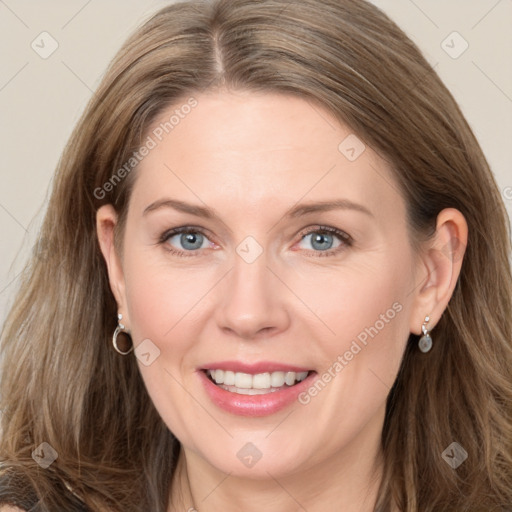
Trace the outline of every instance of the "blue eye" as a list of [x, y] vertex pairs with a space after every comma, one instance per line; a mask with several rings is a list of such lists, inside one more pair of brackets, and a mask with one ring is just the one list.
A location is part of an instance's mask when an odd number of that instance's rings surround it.
[[[160, 238], [160, 243], [164, 245], [165, 249], [171, 253], [181, 256], [195, 256], [200, 254], [200, 249], [206, 249], [212, 247], [213, 244], [201, 229], [190, 226], [183, 226], [165, 232]], [[300, 245], [309, 239], [310, 247], [300, 247], [307, 250], [315, 256], [330, 256], [338, 253], [348, 247], [352, 246], [352, 238], [347, 234], [335, 228], [324, 226], [318, 226], [301, 234]]]
[[335, 237], [333, 235], [324, 233], [314, 232], [304, 236], [302, 240], [309, 238], [307, 237], [312, 237], [310, 240], [311, 244], [314, 249], [322, 251], [326, 250], [331, 249], [335, 241]]
[[[182, 227], [167, 232], [162, 235], [160, 242], [171, 246], [166, 249], [172, 252], [187, 256], [191, 256], [194, 254], [183, 254], [187, 252], [192, 253], [200, 249], [209, 247], [210, 245], [208, 238], [201, 232], [196, 229], [193, 229], [189, 227]], [[177, 248], [175, 245], [176, 243], [180, 245]], [[174, 243], [170, 243], [175, 239]]]
[[326, 227], [322, 227], [311, 230], [303, 235], [300, 242], [301, 243], [309, 239], [313, 252], [321, 253], [316, 256], [324, 256], [331, 255], [338, 252], [347, 246], [351, 246], [351, 240], [350, 236], [343, 232], [334, 228]]

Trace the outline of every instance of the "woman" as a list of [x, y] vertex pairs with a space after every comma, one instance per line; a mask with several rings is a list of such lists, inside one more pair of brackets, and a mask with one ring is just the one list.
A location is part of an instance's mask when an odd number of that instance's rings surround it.
[[2, 334], [2, 503], [28, 510], [191, 511], [321, 511], [505, 511], [512, 502], [512, 345], [510, 247], [507, 216], [491, 171], [457, 104], [413, 43], [378, 9], [362, 0], [219, 0], [207, 4], [193, 0], [162, 9], [128, 40], [113, 62], [71, 138], [60, 163], [41, 235], [44, 259], [35, 251]]

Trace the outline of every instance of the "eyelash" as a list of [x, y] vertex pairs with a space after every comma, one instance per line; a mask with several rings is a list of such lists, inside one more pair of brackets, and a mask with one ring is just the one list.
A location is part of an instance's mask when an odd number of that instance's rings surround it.
[[[327, 226], [322, 226], [318, 225], [311, 229], [302, 231], [299, 235], [300, 237], [300, 242], [306, 236], [313, 233], [320, 234], [333, 234], [337, 236], [342, 243], [338, 248], [322, 251], [312, 251], [316, 257], [322, 257], [334, 255], [353, 245], [353, 239], [346, 233], [338, 229]], [[198, 250], [190, 251], [182, 251], [174, 248], [167, 243], [169, 239], [178, 234], [187, 233], [200, 234], [206, 237], [209, 237], [201, 228], [197, 228], [193, 226], [183, 226], [166, 231], [162, 234], [159, 240], [159, 244], [164, 245], [165, 250], [178, 256], [187, 257], [196, 256]]]

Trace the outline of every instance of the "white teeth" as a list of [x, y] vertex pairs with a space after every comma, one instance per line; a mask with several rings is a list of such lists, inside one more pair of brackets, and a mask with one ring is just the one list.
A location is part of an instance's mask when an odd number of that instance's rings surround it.
[[216, 370], [215, 371], [215, 375], [214, 379], [216, 382], [220, 382], [223, 383], [224, 381], [224, 370], [218, 369]]
[[226, 371], [218, 369], [207, 370], [207, 374], [219, 385], [224, 388], [227, 386], [235, 386], [240, 394], [259, 394], [257, 393], [246, 393], [238, 390], [266, 390], [275, 391], [270, 388], [280, 388], [286, 385], [291, 386], [298, 382], [303, 381], [307, 376], [309, 372], [284, 372], [280, 371], [269, 373], [263, 373], [252, 375], [247, 373], [239, 372]]
[[231, 371], [225, 371], [224, 374], [224, 379], [223, 383], [226, 385], [234, 385], [235, 383], [235, 373]]
[[255, 389], [251, 388], [251, 389], [238, 388], [234, 387], [234, 388], [222, 384], [218, 386], [228, 391], [230, 391], [238, 394], [251, 395], [255, 395], [266, 394], [274, 392], [280, 390], [277, 388], [272, 388], [263, 390], [261, 389]]
[[284, 372], [273, 372], [271, 375], [271, 386], [274, 387], [280, 387], [284, 385], [285, 381], [285, 376]]
[[267, 389], [271, 387], [271, 382], [270, 373], [265, 373], [261, 374], [257, 374], [253, 376], [252, 381], [252, 388], [257, 389]]
[[290, 386], [294, 384], [295, 383], [296, 373], [294, 372], [287, 372], [285, 376], [285, 383]]
[[235, 385], [237, 388], [241, 388], [248, 389], [252, 388], [252, 383], [253, 379], [252, 375], [245, 373], [238, 372], [236, 373], [235, 374]]

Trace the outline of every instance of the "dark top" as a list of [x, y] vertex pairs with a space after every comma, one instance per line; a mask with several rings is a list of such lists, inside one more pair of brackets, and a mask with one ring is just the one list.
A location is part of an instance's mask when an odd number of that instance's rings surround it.
[[[5, 505], [15, 506], [27, 512], [40, 512], [42, 508], [40, 501], [33, 488], [26, 480], [10, 471], [4, 471], [0, 473], [0, 506]], [[91, 512], [81, 500], [71, 492], [67, 488], [63, 483], [58, 489], [59, 497], [63, 504], [59, 509], [55, 509], [50, 512]]]

